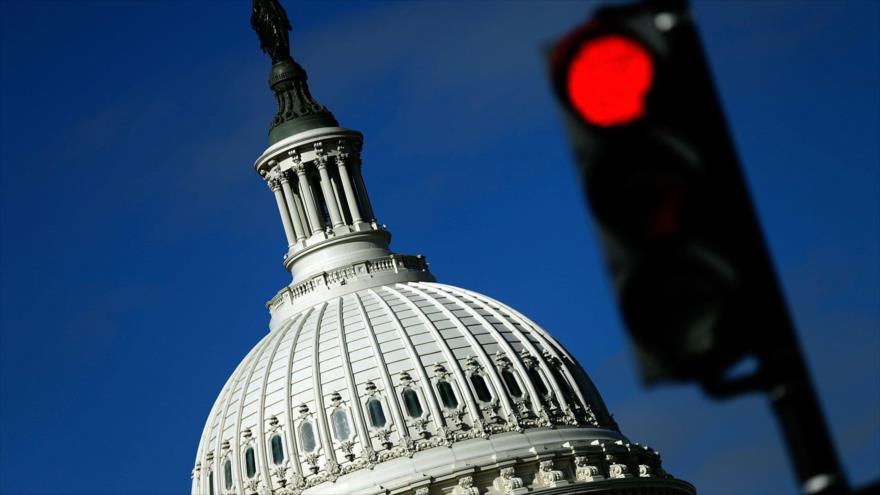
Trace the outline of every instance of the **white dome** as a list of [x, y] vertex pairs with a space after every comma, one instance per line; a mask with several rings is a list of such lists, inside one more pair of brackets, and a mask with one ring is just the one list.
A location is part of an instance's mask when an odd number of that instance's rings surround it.
[[524, 489], [557, 488], [562, 486], [599, 488], [613, 482], [620, 489], [637, 480], [644, 491], [646, 478], [654, 478], [652, 493], [692, 493], [687, 484], [668, 478], [660, 467], [659, 456], [651, 449], [631, 444], [619, 431], [585, 372], [557, 341], [523, 315], [495, 300], [470, 291], [432, 282], [404, 282], [359, 289], [320, 302], [272, 324], [273, 330], [254, 347], [231, 376], [212, 409], [200, 442], [193, 477], [193, 494], [305, 493], [310, 494], [377, 493], [518, 493]]

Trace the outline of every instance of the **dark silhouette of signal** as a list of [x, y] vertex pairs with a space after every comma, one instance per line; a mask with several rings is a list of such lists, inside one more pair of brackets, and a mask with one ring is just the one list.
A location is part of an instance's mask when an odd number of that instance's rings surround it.
[[[551, 78], [562, 107], [590, 209], [597, 226], [621, 312], [632, 341], [643, 379], [648, 383], [667, 381], [697, 381], [710, 396], [725, 397], [748, 391], [766, 391], [778, 418], [802, 484], [810, 493], [845, 493], [847, 485], [822, 415], [753, 208], [691, 14], [683, 1], [658, 1], [602, 8], [588, 21], [557, 43], [551, 54]], [[737, 364], [752, 356], [758, 365], [752, 374], [733, 376]]]
[[649, 382], [664, 380], [696, 380], [710, 385], [722, 382], [726, 371], [790, 324], [741, 173], [740, 168], [690, 15], [685, 8], [670, 8], [668, 3], [604, 8], [591, 21], [561, 41], [552, 54], [552, 75], [557, 92], [567, 111], [570, 129], [589, 204], [598, 225], [623, 316], [635, 345], [643, 378]]

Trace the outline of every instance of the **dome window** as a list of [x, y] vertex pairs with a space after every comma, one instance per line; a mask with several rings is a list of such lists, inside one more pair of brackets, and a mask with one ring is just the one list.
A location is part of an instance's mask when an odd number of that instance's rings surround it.
[[313, 452], [318, 447], [313, 425], [310, 421], [305, 421], [300, 425], [299, 430], [300, 441], [303, 451], [307, 453]]
[[281, 434], [276, 434], [270, 440], [272, 459], [273, 464], [278, 465], [282, 464], [284, 461], [284, 451]]
[[209, 471], [208, 481], [209, 491], [209, 495], [214, 495], [214, 473], [212, 469], [211, 471]]
[[224, 486], [227, 491], [232, 489], [233, 482], [232, 465], [231, 460], [227, 459], [224, 464]]
[[549, 391], [540, 373], [537, 368], [533, 367], [528, 369], [527, 374], [528, 372], [529, 377], [538, 393], [542, 396], [545, 397], [549, 396]]
[[373, 398], [366, 403], [371, 425], [376, 428], [380, 428], [385, 426], [387, 422], [382, 403], [379, 399]]
[[501, 375], [507, 390], [510, 395], [515, 398], [522, 398], [523, 394], [518, 382], [516, 378], [510, 370], [506, 369], [501, 372]]
[[483, 402], [491, 402], [492, 398], [492, 394], [489, 389], [483, 376], [476, 374], [470, 375], [470, 380], [475, 392], [478, 399]]
[[442, 380], [437, 383], [437, 388], [439, 396], [444, 407], [450, 409], [455, 409], [459, 404], [452, 386], [448, 381]]
[[349, 423], [348, 415], [346, 411], [342, 409], [336, 409], [331, 415], [331, 424], [334, 435], [339, 441], [348, 440], [351, 436], [351, 429]]
[[405, 407], [408, 415], [413, 418], [417, 418], [422, 416], [423, 410], [417, 393], [412, 388], [408, 388], [403, 391], [402, 396]]
[[245, 453], [245, 469], [247, 478], [249, 479], [253, 478], [256, 473], [256, 467], [255, 456], [253, 447], [248, 447]]

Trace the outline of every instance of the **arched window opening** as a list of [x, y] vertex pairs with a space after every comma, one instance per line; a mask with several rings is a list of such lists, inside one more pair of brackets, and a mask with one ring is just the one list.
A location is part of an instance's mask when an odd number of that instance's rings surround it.
[[245, 465], [246, 477], [249, 479], [253, 478], [256, 473], [256, 467], [255, 456], [253, 447], [248, 447], [245, 452]]
[[484, 378], [481, 375], [475, 374], [470, 375], [470, 380], [475, 392], [478, 399], [483, 402], [491, 402], [492, 398], [492, 394], [489, 389]]
[[284, 452], [281, 434], [277, 434], [272, 437], [270, 442], [271, 446], [272, 462], [276, 465], [281, 465], [284, 461]]
[[549, 391], [540, 373], [536, 367], [528, 368], [527, 374], [528, 372], [529, 377], [538, 393], [543, 397], [547, 397], [549, 395]]
[[313, 452], [317, 447], [317, 441], [312, 423], [309, 421], [305, 421], [300, 425], [299, 430], [300, 441], [303, 451], [307, 453]]
[[227, 459], [224, 464], [224, 486], [226, 490], [230, 490], [232, 488], [233, 480], [232, 469], [232, 465], [231, 460]]
[[349, 424], [348, 415], [346, 411], [342, 409], [336, 409], [331, 415], [331, 425], [335, 438], [340, 441], [349, 439], [351, 436], [351, 429]]
[[405, 407], [408, 415], [413, 418], [417, 418], [422, 416], [423, 410], [417, 393], [412, 389], [409, 388], [403, 391], [402, 395]]
[[367, 402], [368, 415], [372, 426], [378, 428], [384, 427], [387, 422], [382, 403], [379, 399], [373, 398]]
[[209, 495], [214, 495], [215, 491], [214, 490], [214, 474], [212, 469], [211, 471], [209, 471], [208, 481], [209, 485]]
[[445, 408], [452, 409], [457, 408], [458, 404], [459, 404], [452, 386], [448, 381], [442, 380], [437, 383], [438, 393], [442, 404]]
[[516, 378], [510, 370], [506, 369], [501, 372], [501, 375], [507, 390], [510, 395], [515, 398], [521, 398], [523, 395], [522, 391]]

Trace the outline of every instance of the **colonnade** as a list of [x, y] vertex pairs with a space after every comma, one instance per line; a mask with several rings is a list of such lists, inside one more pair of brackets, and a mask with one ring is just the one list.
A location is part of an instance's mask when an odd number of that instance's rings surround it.
[[341, 143], [334, 153], [326, 154], [320, 142], [314, 144], [314, 157], [304, 162], [300, 153], [296, 151], [288, 152], [293, 164], [283, 171], [276, 160], [268, 161], [271, 169], [265, 178], [274, 195], [289, 246], [300, 244], [315, 236], [323, 239], [330, 232], [337, 234], [359, 230], [358, 224], [371, 223], [375, 229], [374, 213], [364, 183], [359, 159], [347, 153]]

